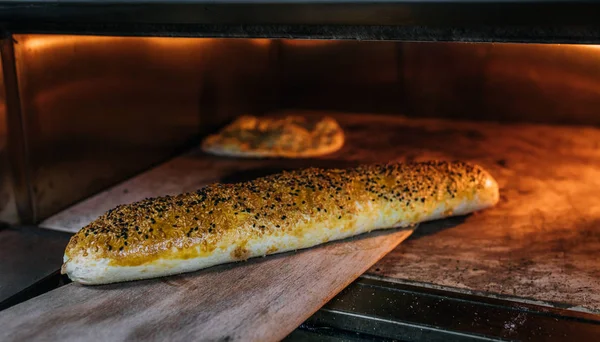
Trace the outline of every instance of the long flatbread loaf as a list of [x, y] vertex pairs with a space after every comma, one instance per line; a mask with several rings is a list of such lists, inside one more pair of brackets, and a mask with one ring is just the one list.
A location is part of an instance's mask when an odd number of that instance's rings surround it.
[[410, 226], [424, 221], [465, 214], [492, 206], [497, 203], [499, 196], [498, 185], [491, 175], [480, 167], [460, 162], [427, 162], [403, 164], [372, 165], [349, 169], [309, 169], [277, 174], [238, 184], [214, 184], [192, 193], [148, 199], [136, 203], [118, 206], [79, 231], [70, 241], [65, 252], [63, 270], [72, 280], [85, 284], [100, 284], [164, 276], [193, 271], [215, 265], [276, 253], [305, 248], [379, 229]]

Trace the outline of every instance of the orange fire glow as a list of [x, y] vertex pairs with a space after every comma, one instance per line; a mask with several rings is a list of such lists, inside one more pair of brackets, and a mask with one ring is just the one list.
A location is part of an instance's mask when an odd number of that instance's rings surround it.
[[321, 46], [331, 44], [335, 42], [336, 41], [328, 40], [322, 40], [296, 39], [289, 39], [284, 41], [284, 44], [292, 46], [302, 47], [306, 47]]
[[[14, 37], [17, 42], [27, 49], [36, 50], [41, 50], [61, 48], [76, 45], [82, 45], [103, 43], [112, 44], [116, 42], [130, 41], [135, 44], [147, 44], [163, 46], [167, 48], [177, 48], [189, 46], [190, 44], [201, 45], [214, 43], [219, 38], [184, 38], [162, 37], [118, 37], [96, 36], [62, 35], [54, 35], [32, 34], [23, 35], [17, 34]], [[259, 46], [266, 46], [270, 44], [271, 39], [247, 39], [251, 44]]]

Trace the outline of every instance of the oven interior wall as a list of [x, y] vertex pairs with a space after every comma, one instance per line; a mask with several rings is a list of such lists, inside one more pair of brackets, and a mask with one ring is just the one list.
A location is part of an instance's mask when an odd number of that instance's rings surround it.
[[[16, 203], [30, 202], [32, 220], [37, 222], [73, 204], [167, 159], [196, 144], [202, 136], [241, 114], [264, 114], [286, 109], [319, 110], [491, 121], [589, 125], [600, 125], [596, 107], [600, 109], [600, 49], [589, 46], [502, 44], [433, 43], [181, 38], [107, 37], [36, 35], [14, 35], [14, 54], [23, 136], [27, 146], [26, 155], [30, 193], [15, 191]], [[2, 194], [11, 189], [11, 182], [2, 182]]]
[[38, 221], [76, 202], [172, 157], [196, 142], [203, 133], [225, 122], [232, 116], [245, 112], [268, 111], [271, 104], [272, 88], [268, 75], [272, 51], [268, 40], [136, 38], [77, 36], [14, 35], [14, 51], [24, 135], [28, 146], [26, 158], [29, 166], [31, 194], [17, 193], [31, 203], [33, 221]]
[[282, 42], [281, 64], [282, 68], [282, 107], [318, 110], [324, 109], [345, 112], [354, 112], [398, 114], [415, 117], [431, 117], [508, 122], [531, 122], [555, 124], [598, 125], [600, 121], [597, 108], [600, 104], [600, 47], [585, 45], [497, 44], [488, 43], [374, 42], [339, 41], [321, 42], [286, 40]]

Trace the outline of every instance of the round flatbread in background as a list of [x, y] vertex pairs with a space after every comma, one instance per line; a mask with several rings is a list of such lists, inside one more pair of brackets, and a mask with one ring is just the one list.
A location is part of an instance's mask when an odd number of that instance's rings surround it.
[[217, 155], [237, 157], [268, 157], [301, 158], [321, 156], [332, 153], [340, 149], [344, 143], [344, 133], [337, 121], [330, 117], [316, 118], [308, 118], [300, 116], [269, 117], [241, 116], [216, 134], [208, 136], [202, 143], [202, 148], [205, 152]]

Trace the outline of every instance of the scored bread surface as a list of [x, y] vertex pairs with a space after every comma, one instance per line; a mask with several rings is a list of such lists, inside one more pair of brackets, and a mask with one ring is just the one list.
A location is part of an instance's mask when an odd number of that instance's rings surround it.
[[379, 229], [411, 226], [420, 222], [469, 213], [495, 205], [499, 197], [498, 185], [491, 175], [478, 166], [460, 162], [426, 162], [418, 163], [361, 166], [356, 168], [323, 170], [314, 168], [277, 174], [238, 184], [214, 184], [192, 193], [148, 199], [135, 203], [116, 207], [82, 229], [71, 239], [66, 249], [62, 271], [75, 281], [85, 284], [99, 284], [157, 277], [193, 271], [215, 265], [276, 253], [305, 248]]
[[268, 157], [301, 158], [321, 156], [335, 152], [343, 146], [345, 140], [343, 131], [335, 119], [327, 117], [317, 119], [298, 116], [289, 116], [273, 118], [267, 117], [241, 116], [216, 134], [208, 136], [202, 143], [202, 150], [210, 154], [235, 157]]

